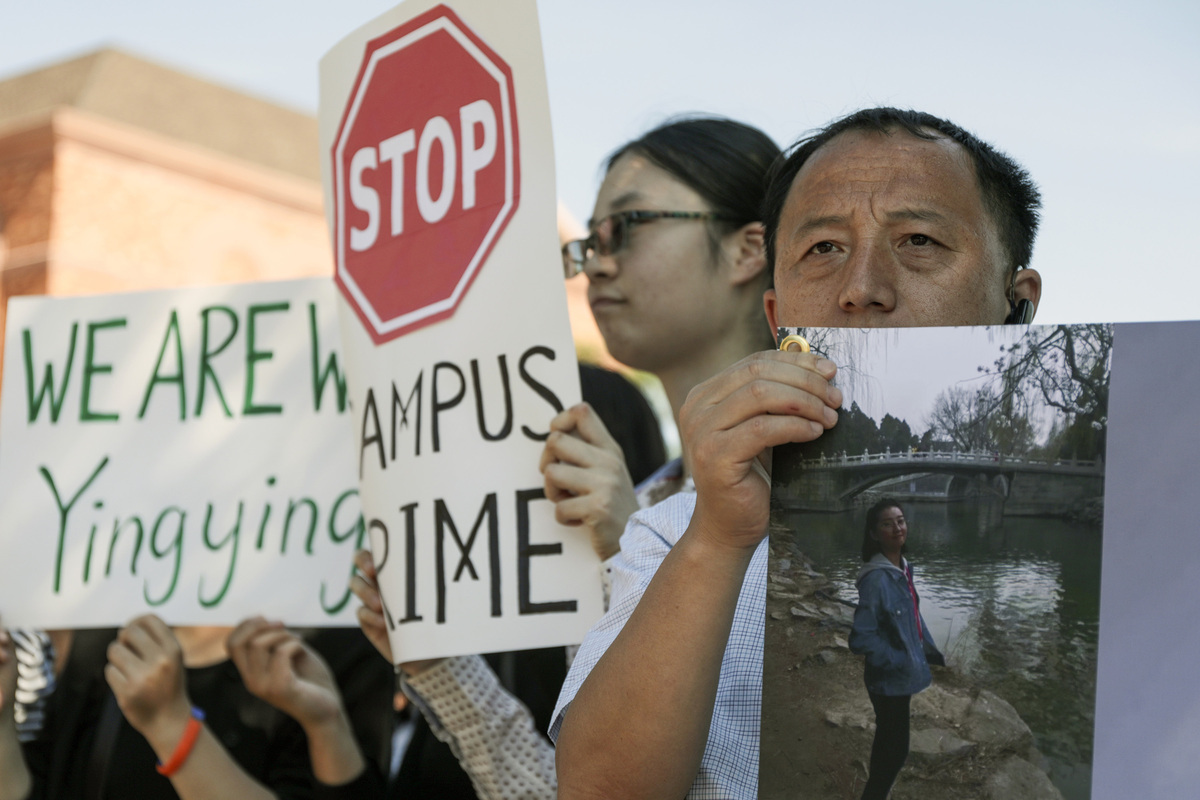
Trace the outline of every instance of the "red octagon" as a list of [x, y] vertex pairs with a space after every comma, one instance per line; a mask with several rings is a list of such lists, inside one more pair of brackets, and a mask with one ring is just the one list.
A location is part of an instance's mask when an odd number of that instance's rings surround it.
[[518, 205], [520, 188], [516, 115], [511, 72], [507, 64], [444, 5], [439, 5], [368, 44], [332, 150], [334, 198], [334, 241], [337, 285], [360, 317], [377, 345], [453, 314]]

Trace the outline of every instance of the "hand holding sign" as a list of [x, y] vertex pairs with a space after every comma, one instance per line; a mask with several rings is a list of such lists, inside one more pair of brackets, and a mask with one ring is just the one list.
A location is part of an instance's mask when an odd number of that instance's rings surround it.
[[[350, 584], [351, 590], [358, 598], [362, 604], [356, 612], [362, 631], [383, 657], [395, 664], [383, 614], [383, 605], [377, 582], [377, 573], [371, 551], [361, 550], [354, 555], [355, 571]], [[414, 675], [443, 660], [434, 658], [400, 663], [398, 666], [407, 674]]]
[[832, 383], [837, 365], [812, 353], [769, 351], [749, 356], [692, 389], [680, 413], [680, 430], [691, 464], [697, 489], [697, 506], [689, 528], [720, 548], [751, 552], [766, 535], [769, 509], [770, 481], [755, 468], [755, 460], [772, 446], [790, 442], [811, 441], [836, 424], [842, 393]]
[[104, 674], [122, 712], [131, 725], [146, 738], [162, 760], [169, 756], [182, 735], [191, 716], [191, 704], [184, 685], [185, 674], [182, 649], [170, 628], [158, 616], [146, 615], [134, 620], [120, 632], [108, 650], [109, 663], [105, 666]]
[[545, 480], [545, 496], [554, 503], [556, 520], [563, 525], [585, 527], [590, 535], [593, 548], [603, 561], [619, 552], [619, 540], [629, 517], [638, 507], [633, 485], [622, 451], [592, 407], [582, 402], [558, 414], [550, 423], [551, 432], [546, 442], [539, 466]]

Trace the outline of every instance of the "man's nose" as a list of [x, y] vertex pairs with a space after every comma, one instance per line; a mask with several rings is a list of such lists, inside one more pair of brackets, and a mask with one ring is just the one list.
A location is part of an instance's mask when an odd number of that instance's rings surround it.
[[844, 265], [842, 286], [839, 297], [839, 307], [846, 313], [877, 312], [890, 312], [895, 309], [896, 297], [894, 282], [895, 263], [888, 245], [882, 242], [867, 242], [855, 247], [848, 255]]

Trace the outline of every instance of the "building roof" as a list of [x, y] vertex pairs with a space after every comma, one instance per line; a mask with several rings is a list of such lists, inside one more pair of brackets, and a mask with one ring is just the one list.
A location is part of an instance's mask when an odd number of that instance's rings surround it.
[[317, 118], [110, 48], [0, 81], [0, 126], [49, 115], [56, 108], [67, 106], [313, 181], [320, 181], [318, 131]]

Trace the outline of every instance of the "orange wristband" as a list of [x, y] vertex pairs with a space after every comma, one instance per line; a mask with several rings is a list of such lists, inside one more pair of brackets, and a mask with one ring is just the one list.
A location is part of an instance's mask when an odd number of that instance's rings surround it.
[[191, 716], [176, 748], [166, 763], [159, 762], [156, 768], [160, 774], [169, 777], [179, 770], [186, 761], [193, 748], [202, 728], [202, 723], [205, 718], [204, 711], [194, 706], [191, 709]]

